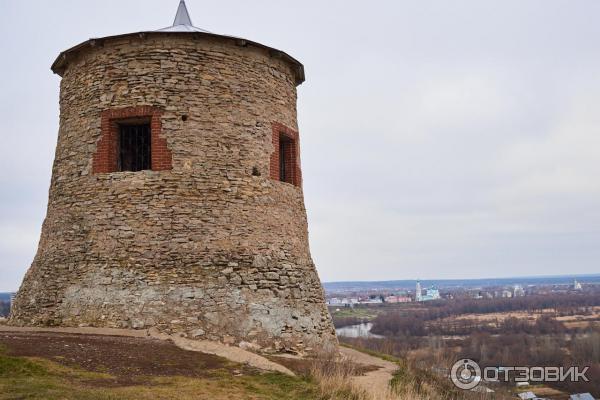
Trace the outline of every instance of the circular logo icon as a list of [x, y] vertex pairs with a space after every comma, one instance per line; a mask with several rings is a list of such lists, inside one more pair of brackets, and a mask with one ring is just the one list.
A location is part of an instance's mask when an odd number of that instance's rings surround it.
[[470, 390], [478, 386], [481, 381], [481, 369], [477, 363], [470, 359], [461, 359], [454, 364], [451, 369], [450, 378], [455, 386], [461, 389]]

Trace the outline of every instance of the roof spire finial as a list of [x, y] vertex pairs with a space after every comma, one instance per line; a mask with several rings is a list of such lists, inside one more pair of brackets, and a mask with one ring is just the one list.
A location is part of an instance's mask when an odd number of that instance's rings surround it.
[[190, 16], [185, 3], [185, 0], [180, 0], [180, 2], [178, 8], [173, 25], [174, 26], [180, 25], [184, 25], [193, 26]]

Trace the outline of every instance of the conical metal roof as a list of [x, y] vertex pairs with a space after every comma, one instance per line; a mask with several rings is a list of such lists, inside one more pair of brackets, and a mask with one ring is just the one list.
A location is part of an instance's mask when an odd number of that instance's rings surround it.
[[185, 0], [181, 0], [179, 4], [178, 8], [173, 25], [173, 26], [180, 25], [188, 25], [193, 26], [190, 16], [185, 3]]
[[157, 31], [162, 32], [202, 32], [209, 33], [206, 30], [193, 26], [193, 24], [185, 3], [185, 0], [180, 0], [176, 15], [172, 26], [157, 30]]

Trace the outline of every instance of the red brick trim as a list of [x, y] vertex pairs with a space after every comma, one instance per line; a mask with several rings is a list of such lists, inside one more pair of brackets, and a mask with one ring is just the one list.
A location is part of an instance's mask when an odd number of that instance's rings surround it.
[[277, 122], [272, 122], [272, 141], [274, 149], [270, 161], [270, 176], [272, 179], [280, 181], [280, 173], [279, 169], [280, 155], [280, 136], [283, 136], [290, 140], [289, 152], [286, 156], [287, 162], [286, 169], [292, 172], [285, 182], [301, 187], [302, 185], [302, 178], [300, 162], [300, 153], [299, 136], [298, 132], [293, 130], [282, 124]]
[[93, 158], [93, 173], [109, 173], [118, 171], [118, 123], [121, 121], [140, 118], [146, 120], [150, 123], [151, 131], [151, 169], [155, 171], [172, 170], [172, 154], [165, 139], [161, 137], [162, 127], [161, 119], [162, 111], [157, 108], [149, 106], [139, 106], [116, 109], [104, 110], [101, 115], [101, 137], [97, 144], [97, 148]]

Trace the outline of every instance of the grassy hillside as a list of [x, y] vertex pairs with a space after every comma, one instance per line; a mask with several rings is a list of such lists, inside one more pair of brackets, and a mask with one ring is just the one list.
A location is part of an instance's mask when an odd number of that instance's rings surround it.
[[[480, 397], [457, 391], [448, 381], [416, 369], [403, 361], [387, 356], [388, 360], [399, 365], [392, 382], [392, 390], [383, 395], [374, 395], [355, 383], [356, 377], [379, 370], [376, 366], [343, 361], [333, 356], [310, 360], [270, 357], [298, 373], [295, 377], [274, 373], [267, 373], [211, 355], [183, 350], [169, 342], [151, 339], [54, 333], [0, 332], [0, 400], [30, 399], [35, 400], [59, 399], [64, 400], [134, 400], [164, 399], [189, 400], [418, 400], [440, 399], [465, 400]], [[389, 389], [383, 382], [383, 390]]]
[[[276, 373], [261, 373], [230, 363], [212, 365], [196, 374], [190, 376], [174, 375], [127, 375], [126, 371], [92, 372], [79, 367], [63, 365], [64, 360], [52, 361], [47, 359], [30, 357], [15, 357], [6, 355], [6, 348], [0, 352], [0, 400], [22, 399], [109, 400], [125, 399], [138, 400], [165, 399], [192, 400], [202, 399], [227, 400], [237, 399], [276, 400], [282, 399], [297, 400], [319, 399], [318, 387], [315, 383], [303, 378], [296, 378]], [[169, 369], [170, 365], [165, 365], [165, 370]]]

